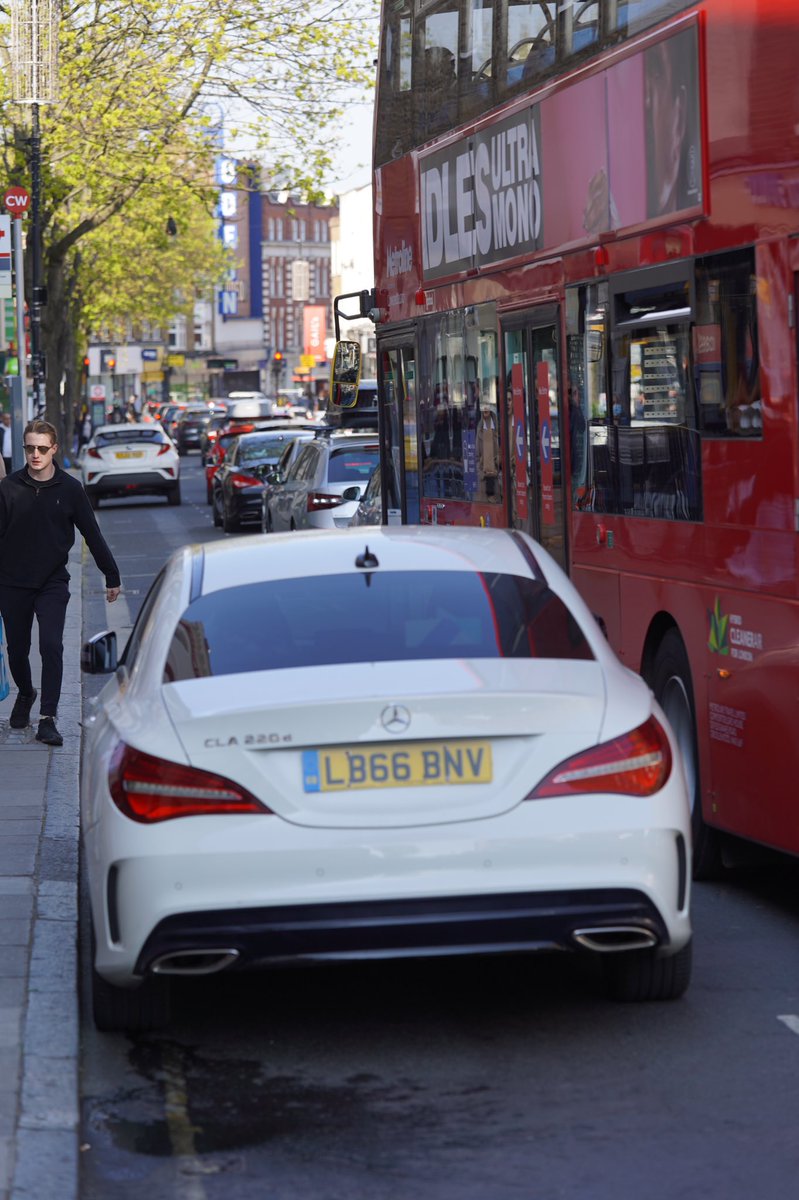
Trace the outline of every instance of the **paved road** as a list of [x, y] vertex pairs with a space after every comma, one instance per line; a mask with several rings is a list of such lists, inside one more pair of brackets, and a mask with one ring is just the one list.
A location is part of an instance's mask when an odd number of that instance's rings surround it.
[[[799, 866], [784, 864], [695, 889], [695, 977], [687, 997], [673, 1005], [617, 1006], [603, 1000], [593, 962], [574, 959], [389, 964], [214, 979], [181, 985], [179, 1018], [165, 1035], [134, 1037], [98, 1035], [84, 1018], [82, 1028], [82, 1200], [227, 1200], [529, 1200], [776, 1200], [795, 1195], [799, 1173]], [[86, 632], [97, 632], [108, 610], [124, 633], [165, 555], [182, 542], [215, 539], [196, 456], [185, 467], [183, 508], [133, 501], [101, 509], [100, 521], [122, 565], [126, 605], [103, 606], [100, 582], [83, 596]]]

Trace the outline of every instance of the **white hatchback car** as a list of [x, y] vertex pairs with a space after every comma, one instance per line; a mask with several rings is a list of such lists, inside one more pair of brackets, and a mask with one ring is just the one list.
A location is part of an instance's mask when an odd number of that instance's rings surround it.
[[81, 459], [82, 482], [93, 508], [98, 509], [100, 498], [123, 497], [133, 495], [164, 495], [170, 505], [180, 505], [180, 457], [175, 445], [159, 423], [125, 423], [98, 427], [85, 447]]
[[[685, 992], [691, 972], [689, 803], [675, 739], [645, 682], [620, 664], [572, 584], [545, 551], [523, 533], [482, 529], [401, 527], [282, 536], [185, 547], [171, 557], [144, 602], [115, 675], [101, 693], [87, 730], [81, 788], [81, 821], [96, 949], [93, 977], [94, 1019], [101, 1029], [154, 1027], [168, 1018], [168, 978], [278, 963], [560, 949], [600, 956], [613, 994], [627, 1000], [673, 999]], [[115, 635], [105, 632], [83, 646], [83, 668], [98, 674], [116, 669]]]

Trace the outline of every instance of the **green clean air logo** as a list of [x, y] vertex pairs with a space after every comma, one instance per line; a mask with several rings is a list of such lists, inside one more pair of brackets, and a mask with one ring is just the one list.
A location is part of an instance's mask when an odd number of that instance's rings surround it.
[[716, 596], [714, 608], [708, 612], [710, 627], [708, 646], [710, 652], [722, 655], [728, 655], [730, 651], [729, 640], [729, 615], [722, 615], [719, 598]]

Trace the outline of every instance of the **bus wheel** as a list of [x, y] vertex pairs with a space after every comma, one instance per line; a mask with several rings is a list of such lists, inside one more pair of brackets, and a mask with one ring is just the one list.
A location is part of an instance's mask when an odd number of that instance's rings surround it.
[[651, 682], [652, 689], [668, 719], [681, 752], [688, 788], [691, 810], [693, 850], [693, 877], [699, 880], [717, 878], [721, 870], [720, 834], [705, 823], [702, 813], [694, 703], [688, 659], [682, 639], [676, 629], [671, 629], [665, 635], [655, 658]]

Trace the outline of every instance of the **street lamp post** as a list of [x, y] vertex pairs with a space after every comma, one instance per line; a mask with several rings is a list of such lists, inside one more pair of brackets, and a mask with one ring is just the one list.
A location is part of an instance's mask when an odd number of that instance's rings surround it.
[[34, 399], [34, 407], [38, 415], [43, 411], [45, 399], [44, 394], [44, 360], [41, 343], [41, 313], [45, 290], [42, 283], [41, 206], [41, 140], [39, 118], [39, 104], [34, 102], [31, 106], [32, 121], [30, 145], [31, 181], [32, 280], [30, 313], [31, 351], [31, 371]]

